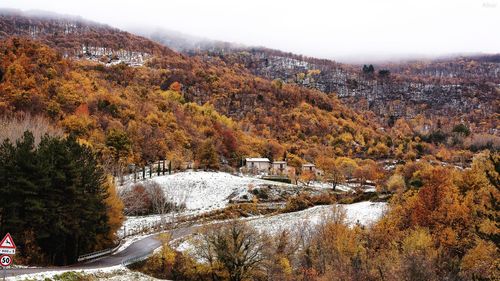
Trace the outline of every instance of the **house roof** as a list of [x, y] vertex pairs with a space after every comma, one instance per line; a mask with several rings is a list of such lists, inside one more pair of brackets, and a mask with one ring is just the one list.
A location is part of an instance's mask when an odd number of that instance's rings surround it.
[[248, 162], [269, 162], [271, 161], [267, 158], [246, 158], [245, 160]]
[[310, 163], [306, 163], [306, 164], [301, 165], [304, 167], [315, 167], [315, 164]]
[[288, 162], [284, 161], [274, 161], [273, 164], [285, 164]]

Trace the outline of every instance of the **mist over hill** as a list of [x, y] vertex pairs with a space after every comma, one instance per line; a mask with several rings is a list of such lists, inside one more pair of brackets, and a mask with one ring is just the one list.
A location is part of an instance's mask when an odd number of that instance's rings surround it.
[[[301, 3], [300, 18], [288, 15], [297, 7], [288, 3], [245, 6], [239, 2], [193, 2], [142, 3], [105, 1], [99, 4], [78, 3], [82, 15], [104, 16], [106, 22], [157, 19], [159, 28], [137, 24], [125, 29], [79, 17], [40, 11], [0, 10], [0, 234], [9, 233], [18, 246], [15, 256], [1, 258], [3, 265], [14, 258], [19, 267], [4, 270], [8, 276], [25, 280], [131, 280], [142, 279], [219, 281], [298, 280], [426, 280], [498, 280], [498, 204], [500, 196], [500, 54], [462, 53], [436, 57], [401, 58], [395, 48], [386, 49], [392, 60], [357, 57], [356, 63], [302, 55], [262, 46], [250, 46], [187, 35], [164, 28], [161, 19], [176, 19], [185, 25], [222, 23], [221, 30], [245, 32], [241, 38], [258, 37], [269, 43], [276, 40], [288, 50], [299, 50], [312, 42], [334, 42], [320, 30], [334, 26], [357, 42], [392, 35], [389, 28], [373, 34], [370, 30], [384, 22], [405, 34], [394, 38], [409, 46], [416, 37], [411, 30], [437, 35], [425, 29], [433, 19], [419, 19], [418, 25], [404, 29], [405, 13], [363, 18], [349, 25], [330, 25], [346, 15]], [[347, 19], [359, 19], [359, 11], [384, 9], [385, 3], [368, 2]], [[454, 33], [463, 29], [469, 41], [476, 38], [449, 17]], [[382, 58], [381, 46], [367, 44], [355, 50], [371, 48]], [[247, 29], [237, 29], [255, 7]], [[412, 12], [428, 7], [415, 1]], [[294, 36], [281, 38], [291, 26]], [[188, 3], [191, 9], [174, 9]]]

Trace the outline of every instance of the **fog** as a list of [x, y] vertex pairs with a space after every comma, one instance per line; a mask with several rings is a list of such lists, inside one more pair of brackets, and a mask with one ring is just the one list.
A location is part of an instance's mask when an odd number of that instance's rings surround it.
[[263, 46], [306, 55], [334, 59], [342, 61], [398, 59], [410, 56], [426, 57], [465, 53], [500, 53], [500, 9], [498, 0], [422, 0], [418, 1], [394, 0], [305, 1], [223, 0], [208, 1], [198, 0], [139, 1], [123, 0], [52, 1], [42, 0], [1, 0], [0, 8], [12, 8], [24, 10], [42, 10], [81, 17], [127, 30], [150, 27], [159, 27], [199, 37], [245, 44], [251, 46]]

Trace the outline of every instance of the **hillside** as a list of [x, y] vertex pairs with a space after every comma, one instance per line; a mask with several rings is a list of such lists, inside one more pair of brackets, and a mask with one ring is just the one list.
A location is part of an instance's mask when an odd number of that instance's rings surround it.
[[[54, 123], [88, 141], [101, 151], [106, 163], [118, 163], [123, 167], [130, 162], [141, 164], [161, 158], [173, 159], [175, 168], [190, 160], [199, 165], [204, 151], [215, 151], [214, 165], [220, 161], [237, 167], [244, 156], [265, 156], [272, 159], [281, 159], [286, 150], [295, 167], [306, 161], [314, 162], [319, 156], [334, 157], [342, 156], [355, 157], [414, 159], [428, 154], [437, 155], [439, 159], [449, 161], [455, 157], [443, 150], [442, 145], [456, 149], [498, 149], [500, 145], [497, 129], [497, 100], [488, 91], [469, 95], [454, 91], [455, 100], [432, 90], [428, 83], [400, 82], [399, 74], [392, 74], [387, 78], [362, 74], [353, 66], [339, 64], [331, 61], [307, 58], [272, 50], [231, 51], [233, 47], [227, 45], [224, 52], [183, 55], [144, 38], [106, 26], [73, 18], [32, 16], [3, 11], [0, 16], [3, 51], [7, 54], [1, 61], [0, 106], [6, 115], [22, 112], [47, 115]], [[407, 92], [409, 85], [429, 89], [431, 94]], [[327, 94], [327, 86], [335, 81], [338, 94]], [[365, 91], [355, 90], [363, 84], [377, 87]], [[400, 87], [402, 92], [387, 91]], [[430, 102], [428, 95], [437, 99]], [[494, 59], [485, 61], [495, 64]]]
[[[108, 27], [73, 19], [58, 19], [7, 14], [1, 14], [0, 19], [2, 38], [0, 49], [5, 55], [0, 63], [1, 72], [0, 95], [2, 112], [7, 115], [22, 112], [45, 115], [68, 132], [76, 134], [96, 147], [109, 162], [142, 163], [164, 157], [175, 160], [176, 165], [193, 159], [199, 164], [201, 151], [215, 151], [217, 156], [233, 165], [238, 165], [242, 156], [263, 155], [276, 159], [281, 158], [285, 150], [311, 162], [322, 152], [328, 155], [370, 155], [374, 157], [386, 156], [392, 152], [380, 146], [396, 145], [399, 140], [388, 140], [384, 133], [377, 130], [380, 126], [366, 115], [361, 115], [348, 108], [336, 98], [316, 90], [264, 79], [251, 74], [246, 68], [227, 64], [222, 60], [180, 55], [147, 39]], [[145, 58], [141, 63], [136, 63], [139, 57]]]
[[[347, 105], [360, 112], [365, 111], [373, 112], [380, 124], [388, 128], [392, 127], [397, 119], [402, 118], [419, 134], [427, 135], [439, 129], [442, 124], [448, 124], [444, 131], [451, 131], [454, 125], [465, 123], [475, 133], [499, 134], [498, 113], [499, 104], [497, 97], [500, 90], [500, 64], [496, 55], [461, 56], [428, 60], [419, 60], [397, 63], [382, 63], [371, 69], [367, 68], [363, 70], [362, 66], [338, 63], [330, 60], [312, 58], [260, 47], [244, 47], [216, 41], [196, 44], [183, 44], [181, 50], [193, 56], [200, 56], [209, 60], [220, 59], [230, 65], [242, 65], [256, 75], [269, 79], [279, 79], [287, 83], [335, 94]], [[148, 36], [154, 40], [169, 46], [180, 40], [175, 34], [157, 32]], [[428, 122], [411, 125], [419, 118], [427, 118]]]
[[[371, 73], [364, 73], [361, 66], [344, 65], [326, 61], [306, 58], [262, 49], [251, 49], [251, 50], [217, 54], [228, 63], [242, 63], [255, 74], [270, 79], [279, 79], [306, 87], [320, 90], [326, 93], [336, 93], [341, 100], [359, 110], [368, 110], [374, 112], [383, 125], [390, 127], [394, 119], [402, 118], [410, 121], [420, 115], [430, 119], [447, 121], [453, 124], [465, 122], [478, 132], [498, 133], [496, 117], [498, 105], [498, 83], [500, 79], [500, 64], [493, 62], [483, 62], [468, 58], [464, 59], [459, 58], [441, 63], [431, 63], [427, 64], [420, 62], [405, 64], [376, 66], [376, 70]], [[379, 70], [390, 70], [387, 75], [380, 75]], [[213, 52], [208, 52], [207, 56], [214, 56]]]
[[26, 36], [35, 39], [51, 47], [56, 47], [65, 57], [85, 56], [89, 57], [98, 55], [102, 56], [106, 55], [111, 56], [115, 55], [122, 56], [134, 54], [153, 55], [157, 54], [175, 56], [174, 52], [155, 43], [147, 39], [137, 36], [131, 34], [106, 25], [85, 20], [81, 18], [48, 13], [32, 13], [15, 10], [0, 9], [0, 38], [5, 38], [11, 36]]

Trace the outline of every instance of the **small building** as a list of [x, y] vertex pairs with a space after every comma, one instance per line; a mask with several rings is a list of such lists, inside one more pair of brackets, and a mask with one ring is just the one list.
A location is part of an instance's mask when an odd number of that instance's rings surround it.
[[272, 170], [274, 174], [281, 175], [286, 175], [288, 170], [287, 169], [287, 162], [285, 161], [274, 161], [272, 164]]
[[320, 176], [324, 174], [323, 173], [322, 170], [316, 168], [315, 164], [310, 163], [306, 163], [302, 165], [302, 172], [309, 172], [315, 174], [316, 176]]
[[311, 163], [306, 163], [302, 165], [302, 172], [314, 172], [316, 169], [315, 165]]
[[249, 171], [256, 172], [269, 172], [271, 165], [270, 160], [267, 158], [246, 158], [245, 161], [246, 162], [245, 166]]

